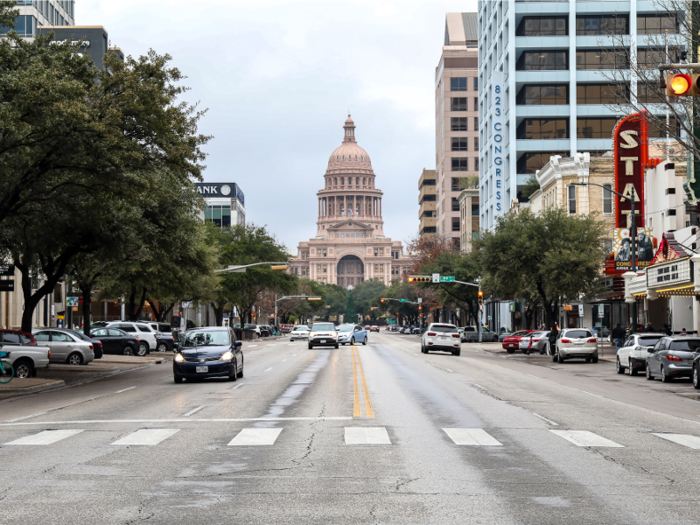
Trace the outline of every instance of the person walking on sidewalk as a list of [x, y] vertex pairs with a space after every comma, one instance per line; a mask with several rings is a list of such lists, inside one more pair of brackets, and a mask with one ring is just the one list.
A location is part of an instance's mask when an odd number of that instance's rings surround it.
[[625, 331], [618, 322], [616, 326], [612, 332], [612, 338], [618, 350], [622, 346], [623, 340], [625, 337]]
[[550, 328], [549, 340], [548, 349], [549, 350], [548, 354], [550, 355], [554, 355], [555, 351], [556, 340], [559, 332], [555, 324], [554, 327]]

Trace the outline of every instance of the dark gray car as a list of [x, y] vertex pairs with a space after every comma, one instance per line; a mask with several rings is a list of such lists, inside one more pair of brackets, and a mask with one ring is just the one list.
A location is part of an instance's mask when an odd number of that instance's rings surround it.
[[682, 337], [664, 337], [659, 340], [647, 356], [646, 369], [646, 376], [648, 380], [653, 380], [655, 376], [659, 376], [663, 382], [669, 382], [673, 379], [679, 377], [692, 377], [693, 360], [697, 352], [700, 351], [700, 338], [696, 337]]

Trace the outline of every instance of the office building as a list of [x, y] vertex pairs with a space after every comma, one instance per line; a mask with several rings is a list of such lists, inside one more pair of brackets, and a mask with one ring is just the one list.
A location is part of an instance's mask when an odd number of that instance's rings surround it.
[[436, 171], [431, 169], [424, 168], [420, 177], [418, 186], [419, 192], [419, 236], [434, 235], [436, 231]]
[[19, 15], [16, 21], [14, 29], [18, 34], [27, 38], [33, 38], [39, 34], [39, 28], [46, 26], [75, 26], [75, 0], [17, 0], [16, 4]]
[[478, 188], [468, 188], [461, 191], [458, 198], [460, 213], [460, 252], [465, 253], [470, 253], [473, 249], [473, 241], [478, 240], [480, 227], [479, 216], [479, 192]]
[[235, 183], [196, 183], [195, 185], [199, 194], [204, 198], [206, 205], [204, 212], [204, 220], [222, 228], [239, 225], [245, 226], [245, 197], [239, 186]]
[[438, 235], [450, 238], [458, 246], [460, 237], [460, 214], [458, 198], [460, 191], [468, 186], [477, 186], [479, 169], [478, 106], [478, 54], [477, 13], [447, 13], [446, 18], [444, 43], [435, 76], [436, 126], [436, 174], [435, 230]]
[[[523, 200], [520, 188], [555, 155], [570, 159], [578, 152], [587, 152], [594, 158], [611, 149], [612, 130], [620, 116], [611, 112], [610, 105], [620, 102], [605, 70], [629, 68], [628, 54], [614, 52], [614, 46], [621, 38], [630, 45], [630, 53], [641, 61], [646, 57], [647, 35], [669, 34], [669, 41], [673, 46], [679, 31], [677, 19], [659, 11], [658, 3], [650, 0], [633, 0], [628, 2], [567, 0], [540, 2], [517, 1], [513, 2], [481, 0], [478, 13], [479, 55], [479, 130], [481, 169], [479, 177], [481, 228], [492, 229], [497, 216], [506, 213], [515, 199]], [[638, 89], [634, 76], [630, 75], [630, 83], [621, 87], [642, 100], [646, 96], [643, 89]]]

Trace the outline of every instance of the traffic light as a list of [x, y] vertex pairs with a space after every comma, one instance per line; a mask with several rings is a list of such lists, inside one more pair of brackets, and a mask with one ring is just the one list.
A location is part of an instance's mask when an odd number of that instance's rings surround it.
[[285, 265], [272, 265], [271, 268], [272, 271], [285, 271], [289, 268], [288, 267], [285, 263]]
[[700, 75], [689, 75], [682, 73], [676, 73], [667, 76], [666, 81], [666, 94], [671, 97], [682, 96], [700, 96], [700, 86], [698, 82]]
[[479, 290], [478, 293], [478, 303], [479, 305], [483, 305], [484, 296], [483, 295], [483, 291]]
[[380, 299], [381, 304], [382, 303], [385, 303], [385, 299]]
[[408, 278], [409, 283], [428, 282], [432, 282], [432, 277], [428, 276], [414, 275]]
[[419, 312], [422, 312], [422, 307], [420, 304], [418, 307]]

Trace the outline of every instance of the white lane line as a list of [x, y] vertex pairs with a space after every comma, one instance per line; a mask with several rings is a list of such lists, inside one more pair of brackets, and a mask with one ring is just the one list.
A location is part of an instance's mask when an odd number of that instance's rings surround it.
[[272, 369], [272, 367], [269, 368], [264, 371], [265, 372], [266, 372]]
[[179, 432], [181, 429], [141, 429], [128, 435], [123, 438], [112, 443], [112, 445], [139, 445], [152, 446], [157, 444]]
[[685, 446], [695, 450], [700, 450], [700, 437], [695, 436], [691, 435], [658, 433], [651, 433], [660, 438]]
[[456, 445], [484, 446], [502, 446], [502, 444], [482, 429], [478, 428], [443, 428], [443, 429]]
[[234, 387], [233, 389], [238, 389], [242, 387], [243, 386], [245, 386], [245, 382], [244, 384], [240, 384]]
[[195, 422], [200, 423], [215, 423], [273, 421], [340, 421], [353, 420], [353, 416], [338, 416], [332, 417], [272, 417], [250, 418], [187, 418], [157, 419], [141, 419], [89, 420], [55, 421], [24, 422], [10, 423], [1, 423], [0, 427], [26, 426], [35, 425], [54, 425], [77, 424], [131, 423], [142, 424], [183, 423]]
[[83, 432], [84, 431], [79, 429], [73, 430], [66, 429], [62, 430], [47, 430], [34, 435], [24, 437], [5, 444], [7, 445], [49, 445], [61, 440]]
[[594, 394], [590, 392], [582, 390], [579, 390], [582, 392], [594, 397], [603, 398], [604, 400], [604, 396], [599, 396], [601, 395]]
[[21, 417], [6, 421], [5, 423], [10, 423], [14, 422], [28, 419], [41, 415], [48, 413], [46, 412], [41, 412], [35, 414]]
[[192, 415], [206, 407], [206, 405], [201, 405], [203, 406], [200, 406], [187, 412], [188, 413], [183, 414], [183, 417], [187, 417]]
[[540, 377], [532, 374], [526, 373], [526, 375], [527, 375], [534, 378], [541, 379]]
[[253, 428], [249, 429], [244, 429], [229, 442], [227, 446], [266, 446], [273, 445], [281, 432], [282, 428], [265, 429], [263, 428]]
[[450, 369], [446, 368], [444, 370], [450, 373], [452, 373], [454, 372]]
[[259, 346], [257, 345], [247, 345], [247, 348], [253, 348]]
[[555, 422], [538, 414], [533, 412], [532, 414], [537, 417], [554, 426], [559, 426], [558, 423]]
[[559, 436], [580, 447], [609, 447], [624, 448], [624, 446], [607, 439], [594, 433], [587, 431], [576, 431], [554, 430], [549, 429], [551, 432]]
[[345, 444], [351, 445], [364, 444], [391, 444], [387, 431], [384, 427], [345, 427]]
[[116, 394], [128, 391], [137, 388], [134, 386], [127, 388], [114, 392]]

